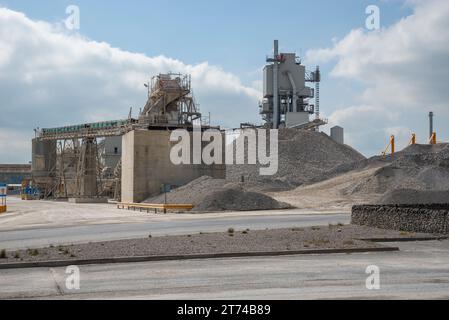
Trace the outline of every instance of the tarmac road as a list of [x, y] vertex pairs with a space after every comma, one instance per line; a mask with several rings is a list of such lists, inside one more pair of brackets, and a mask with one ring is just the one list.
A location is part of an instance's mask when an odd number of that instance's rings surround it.
[[231, 227], [237, 230], [243, 230], [248, 228], [252, 230], [259, 230], [267, 228], [283, 228], [313, 226], [341, 223], [349, 224], [350, 214], [294, 214], [290, 213], [282, 214], [245, 214], [239, 211], [235, 217], [228, 213], [223, 217], [216, 216], [203, 218], [199, 215], [172, 216], [165, 220], [158, 219], [150, 222], [95, 224], [61, 227], [40, 227], [18, 230], [0, 231], [0, 249], [12, 250], [43, 247], [51, 245], [64, 245], [102, 241], [148, 237], [149, 233], [153, 236], [188, 234], [203, 232], [223, 232]]
[[[400, 247], [401, 252], [390, 252], [346, 255], [342, 254], [249, 258], [195, 260], [80, 266], [80, 290], [67, 290], [65, 268], [46, 268], [3, 270], [0, 274], [0, 298], [106, 299], [353, 299], [428, 299], [432, 298], [449, 299], [449, 241], [439, 241], [396, 243], [391, 244]], [[365, 283], [368, 276], [365, 272], [368, 265], [375, 265], [379, 267], [380, 290], [368, 290]]]

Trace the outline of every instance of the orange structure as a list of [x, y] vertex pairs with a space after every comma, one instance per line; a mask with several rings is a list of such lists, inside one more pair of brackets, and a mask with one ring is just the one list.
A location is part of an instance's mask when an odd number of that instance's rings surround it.
[[409, 145], [415, 145], [416, 143], [416, 135], [417, 134], [413, 133], [411, 139], [409, 143]]
[[430, 138], [429, 143], [430, 144], [434, 145], [437, 144], [436, 132], [433, 132]]
[[391, 150], [391, 156], [394, 157], [395, 151], [395, 136], [391, 134], [389, 143], [386, 148], [382, 153], [382, 154], [384, 157], [385, 158], [387, 154], [388, 150]]

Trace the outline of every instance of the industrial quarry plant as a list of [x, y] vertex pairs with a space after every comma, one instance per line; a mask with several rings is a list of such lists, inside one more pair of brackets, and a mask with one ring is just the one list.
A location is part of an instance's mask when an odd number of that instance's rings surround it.
[[[224, 165], [175, 166], [169, 162], [170, 131], [181, 129], [193, 130], [195, 121], [201, 125], [201, 130], [206, 131], [212, 127], [203, 117], [191, 93], [191, 75], [169, 73], [156, 75], [145, 85], [148, 89], [148, 99], [136, 120], [132, 118], [53, 128], [36, 129], [36, 136], [33, 140], [31, 180], [24, 182], [34, 186], [40, 190], [40, 197], [47, 199], [67, 199], [71, 202], [81, 203], [106, 202], [108, 198], [130, 203], [139, 202], [151, 196], [157, 196], [166, 184], [170, 189], [182, 186], [197, 178], [208, 176], [215, 178], [226, 178], [226, 169]], [[307, 72], [295, 53], [279, 53], [277, 39], [274, 43], [274, 56], [267, 59], [268, 65], [264, 68], [263, 101], [260, 107], [260, 113], [265, 124], [261, 126], [247, 125], [242, 124], [242, 131], [255, 129], [276, 129], [280, 128], [316, 131], [328, 122], [319, 118], [319, 92], [320, 72], [318, 66], [314, 72]], [[228, 176], [235, 176], [235, 170], [230, 167]], [[315, 89], [306, 86], [306, 82], [315, 83]], [[342, 131], [337, 142], [343, 144]], [[310, 115], [314, 115], [314, 119], [310, 122]], [[314, 98], [314, 104], [309, 103]]]
[[[275, 129], [282, 128], [315, 129], [319, 128], [319, 126], [327, 124], [327, 121], [320, 119], [319, 96], [319, 87], [321, 79], [320, 70], [318, 66], [311, 72], [306, 72], [306, 68], [302, 65], [299, 57], [294, 53], [279, 53], [279, 43], [275, 39], [274, 44], [273, 57], [267, 58], [268, 65], [264, 67], [263, 72], [264, 81], [263, 86], [264, 99], [260, 107], [260, 112], [267, 127]], [[306, 86], [306, 82], [315, 84], [315, 89]], [[309, 117], [315, 113], [315, 119], [310, 122]], [[309, 100], [315, 97], [315, 104], [310, 104]]]
[[[208, 174], [219, 177], [224, 174], [223, 170], [215, 167], [185, 168], [170, 166], [168, 156], [170, 131], [182, 128], [192, 130], [194, 121], [202, 121], [202, 117], [191, 94], [191, 82], [190, 75], [171, 74], [160, 74], [152, 78], [147, 101], [138, 118], [102, 122], [37, 130], [37, 137], [33, 139], [32, 183], [40, 189], [44, 198], [67, 198], [75, 202], [106, 202], [108, 197], [119, 199], [123, 196], [126, 201], [132, 202], [159, 192], [161, 183], [169, 183], [176, 185], [182, 185], [195, 178]], [[143, 147], [144, 154], [136, 158]], [[203, 129], [209, 129], [208, 125], [203, 124]], [[98, 139], [103, 139], [99, 144]]]
[[[34, 20], [26, 14], [0, 5], [0, 109], [0, 254], [0, 299], [124, 299], [173, 300], [161, 314], [175, 315], [176, 319], [274, 318], [284, 306], [273, 300], [334, 299], [448, 299], [449, 285], [449, 151], [447, 95], [443, 86], [448, 81], [449, 31], [449, 1], [405, 1], [403, 5], [382, 1], [362, 9], [361, 16], [367, 15], [366, 25], [360, 27], [360, 2], [326, 2], [322, 25], [310, 28], [324, 8], [322, 4], [287, 1], [281, 15], [275, 15], [263, 4], [254, 15], [252, 4], [228, 4], [218, 1], [196, 3], [123, 4], [119, 1], [109, 8], [115, 17], [92, 21], [101, 14], [95, 4], [69, 5], [70, 19], [61, 24]], [[156, 310], [161, 303], [154, 302], [146, 311]], [[303, 309], [291, 305], [296, 318]], [[384, 9], [392, 12], [382, 25]], [[50, 9], [44, 6], [38, 14], [46, 15]], [[114, 39], [97, 41], [98, 34]], [[141, 53], [125, 51], [130, 46]]]

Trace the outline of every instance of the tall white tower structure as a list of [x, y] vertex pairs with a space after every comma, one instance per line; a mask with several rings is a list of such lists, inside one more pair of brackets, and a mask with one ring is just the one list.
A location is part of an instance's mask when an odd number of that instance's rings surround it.
[[319, 86], [316, 86], [318, 90], [306, 86], [306, 82], [311, 82], [318, 84], [321, 80], [318, 66], [314, 72], [307, 73], [305, 67], [295, 53], [279, 53], [277, 39], [274, 42], [274, 55], [266, 60], [268, 64], [264, 67], [263, 90], [263, 100], [260, 106], [260, 112], [267, 126], [274, 129], [286, 127], [289, 128], [305, 126], [315, 123], [314, 129], [323, 123], [319, 118], [319, 113], [316, 114], [316, 119], [311, 122], [310, 117], [315, 111], [319, 112], [319, 108], [315, 109], [315, 105], [309, 102], [315, 97], [319, 107]]

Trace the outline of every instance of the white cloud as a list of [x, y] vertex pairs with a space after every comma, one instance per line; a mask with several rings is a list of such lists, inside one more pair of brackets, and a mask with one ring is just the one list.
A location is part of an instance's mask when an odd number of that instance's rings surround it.
[[211, 112], [214, 123], [226, 126], [238, 126], [240, 122], [247, 121], [259, 122], [257, 103], [262, 93], [250, 85], [246, 86], [236, 76], [206, 62], [195, 65], [188, 65], [181, 61], [163, 56], [149, 57], [143, 54], [129, 52], [113, 47], [106, 43], [93, 41], [78, 34], [69, 34], [59, 26], [40, 21], [33, 21], [21, 13], [0, 7], [0, 128], [3, 135], [1, 142], [3, 148], [5, 141], [15, 141], [7, 146], [15, 145], [6, 156], [3, 150], [0, 154], [0, 162], [11, 161], [28, 162], [30, 153], [29, 142], [33, 135], [33, 128], [57, 126], [96, 120], [106, 120], [126, 117], [131, 106], [136, 111], [145, 104], [146, 91], [143, 85], [152, 75], [170, 71], [191, 74], [193, 90], [203, 112]]
[[[416, 131], [420, 142], [425, 142], [427, 137], [427, 112], [431, 110], [435, 111], [437, 123], [443, 124], [449, 122], [449, 91], [446, 84], [449, 79], [449, 8], [449, 1], [430, 0], [422, 1], [407, 1], [414, 9], [413, 14], [386, 28], [372, 32], [360, 29], [352, 30], [341, 40], [335, 42], [331, 48], [311, 50], [307, 53], [308, 63], [323, 63], [336, 62], [331, 73], [332, 81], [352, 82], [354, 86], [363, 86], [360, 94], [352, 101], [330, 115], [330, 122], [342, 125], [346, 128], [348, 140], [358, 149], [370, 155], [384, 145], [389, 133], [397, 133], [402, 141], [402, 146], [408, 140], [407, 133]], [[449, 136], [449, 128], [445, 125], [437, 126], [439, 136], [447, 140]]]

